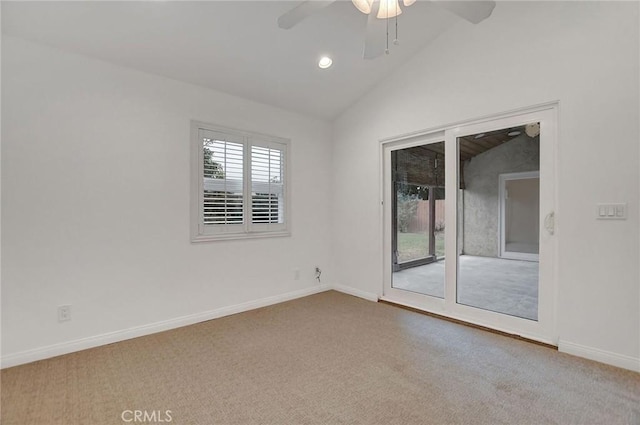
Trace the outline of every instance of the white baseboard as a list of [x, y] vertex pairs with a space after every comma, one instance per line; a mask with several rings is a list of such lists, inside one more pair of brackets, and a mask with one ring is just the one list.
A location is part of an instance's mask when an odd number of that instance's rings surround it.
[[204, 312], [118, 331], [47, 346], [3, 356], [0, 360], [0, 368], [6, 368], [49, 358], [99, 346], [113, 343], [189, 325], [251, 310], [291, 300], [322, 292], [333, 289], [331, 285], [320, 285], [287, 293]]
[[332, 285], [331, 289], [347, 294], [351, 295], [371, 301], [376, 302], [379, 300], [378, 294], [368, 292], [355, 289], [351, 287], [340, 285]]
[[[377, 302], [379, 298], [377, 294], [359, 290], [348, 286], [325, 284], [235, 305], [132, 328], [80, 339], [16, 353], [4, 356], [0, 359], [0, 368], [6, 368], [100, 346], [194, 324], [275, 304], [330, 290], [334, 290], [371, 301]], [[558, 351], [634, 371], [640, 372], [640, 359], [561, 340], [558, 345]]]
[[[123, 330], [85, 338], [25, 351], [4, 356], [0, 360], [0, 368], [6, 368], [100, 346], [185, 326], [251, 310], [299, 298], [333, 289], [337, 291], [371, 301], [377, 302], [379, 298], [377, 294], [359, 290], [348, 286], [325, 284], [287, 293], [195, 314]], [[640, 372], [640, 359], [565, 341], [559, 340], [558, 351], [634, 371]]]
[[592, 360], [630, 370], [640, 372], [640, 358], [636, 358], [611, 352], [574, 343], [560, 340], [558, 346], [558, 351]]

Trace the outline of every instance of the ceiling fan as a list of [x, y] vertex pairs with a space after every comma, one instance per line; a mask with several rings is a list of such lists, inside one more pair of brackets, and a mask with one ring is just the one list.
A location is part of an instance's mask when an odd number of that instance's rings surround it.
[[[357, 9], [368, 15], [363, 56], [366, 59], [373, 59], [388, 51], [388, 33], [385, 28], [388, 20], [402, 13], [398, 0], [351, 0]], [[430, 0], [435, 4], [472, 23], [477, 24], [490, 16], [496, 4], [493, 0], [472, 0], [468, 1], [446, 0]], [[289, 29], [311, 15], [339, 0], [305, 0], [278, 18], [278, 26], [283, 29]], [[417, 0], [402, 0], [403, 5], [407, 7], [413, 4]]]

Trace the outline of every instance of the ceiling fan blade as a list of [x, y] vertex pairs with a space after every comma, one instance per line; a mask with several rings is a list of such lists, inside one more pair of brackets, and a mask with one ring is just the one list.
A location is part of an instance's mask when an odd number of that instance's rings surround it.
[[290, 29], [304, 19], [316, 12], [328, 6], [337, 0], [308, 0], [302, 2], [295, 7], [278, 18], [278, 26], [283, 29]]
[[495, 1], [478, 0], [468, 1], [446, 0], [434, 1], [432, 2], [443, 8], [472, 23], [477, 24], [490, 16], [496, 5]]
[[368, 16], [366, 30], [365, 42], [363, 55], [364, 59], [375, 59], [384, 53], [386, 46], [386, 19], [376, 19], [380, 5], [380, 0], [374, 0], [371, 6], [371, 11]]

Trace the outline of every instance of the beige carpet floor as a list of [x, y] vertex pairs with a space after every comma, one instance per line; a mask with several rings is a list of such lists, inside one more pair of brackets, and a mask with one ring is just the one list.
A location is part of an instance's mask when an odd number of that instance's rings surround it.
[[[331, 291], [265, 308], [170, 331], [3, 370], [1, 376], [1, 416], [3, 425], [95, 424], [128, 424], [120, 417], [125, 409], [161, 413], [152, 423], [169, 423], [182, 425], [255, 424], [640, 424], [640, 374], [561, 354], [555, 350], [378, 303], [373, 303]], [[170, 409], [171, 423], [165, 414]]]

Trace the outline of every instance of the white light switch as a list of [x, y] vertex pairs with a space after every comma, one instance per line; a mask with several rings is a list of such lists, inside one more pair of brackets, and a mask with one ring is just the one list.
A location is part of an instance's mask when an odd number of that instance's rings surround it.
[[599, 207], [599, 217], [603, 217], [606, 216], [606, 207], [601, 205]]
[[626, 220], [627, 216], [627, 203], [613, 203], [611, 204], [597, 204], [596, 217], [597, 219], [610, 220]]

